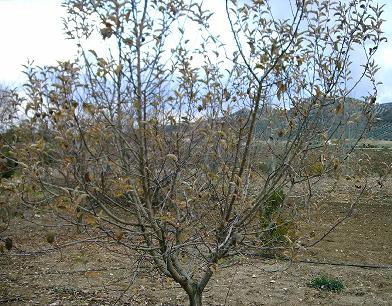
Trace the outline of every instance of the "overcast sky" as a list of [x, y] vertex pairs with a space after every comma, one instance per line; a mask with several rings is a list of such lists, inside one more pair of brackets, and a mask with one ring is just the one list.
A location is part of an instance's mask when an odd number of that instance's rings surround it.
[[[64, 60], [73, 56], [76, 50], [74, 41], [64, 40], [62, 19], [66, 11], [61, 6], [61, 0], [0, 0], [0, 31], [1, 35], [0, 60], [0, 84], [16, 86], [23, 82], [22, 65], [27, 63], [27, 59], [34, 60], [35, 64], [42, 65], [52, 64], [57, 60]], [[392, 102], [392, 1], [385, 9], [384, 17], [387, 21], [384, 26], [384, 31], [389, 41], [379, 51], [376, 59], [382, 68], [378, 75], [378, 80], [384, 83], [379, 89], [378, 103]], [[210, 9], [216, 12], [216, 19], [218, 25], [225, 24], [224, 1], [220, 0], [205, 0]], [[282, 4], [282, 0], [271, 0]], [[380, 0], [380, 2], [387, 2], [392, 0]]]

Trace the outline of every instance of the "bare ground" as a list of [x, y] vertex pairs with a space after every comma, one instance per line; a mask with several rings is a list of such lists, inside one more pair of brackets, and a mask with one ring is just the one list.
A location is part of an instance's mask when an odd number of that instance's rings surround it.
[[[204, 305], [392, 305], [392, 182], [388, 182], [381, 188], [363, 196], [351, 217], [346, 220], [322, 241], [311, 248], [302, 247], [300, 254], [294, 261], [275, 260], [248, 256], [238, 256], [227, 259], [217, 271], [204, 293]], [[169, 280], [161, 278], [142, 258], [119, 253], [114, 245], [109, 253], [106, 246], [88, 242], [71, 244], [67, 248], [56, 249], [56, 245], [62, 245], [68, 241], [86, 240], [86, 237], [69, 230], [56, 237], [55, 249], [38, 254], [28, 255], [31, 251], [52, 249], [45, 241], [47, 229], [18, 217], [13, 219], [9, 229], [1, 234], [2, 238], [9, 237], [13, 239], [15, 248], [0, 254], [0, 304], [11, 305], [187, 305], [186, 297], [178, 286]], [[356, 188], [349, 184], [339, 189], [327, 202], [320, 204], [317, 208], [319, 217], [310, 219], [303, 224], [304, 239], [300, 243], [304, 246], [316, 240], [340, 218], [344, 217]], [[307, 287], [307, 283], [313, 278], [321, 274], [341, 280], [346, 287], [339, 293], [324, 292]], [[35, 215], [33, 219], [38, 223], [47, 221], [43, 216]]]

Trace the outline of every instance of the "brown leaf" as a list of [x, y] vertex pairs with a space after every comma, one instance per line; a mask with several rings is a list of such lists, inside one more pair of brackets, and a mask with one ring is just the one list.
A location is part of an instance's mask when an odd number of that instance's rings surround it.
[[55, 234], [52, 232], [48, 232], [46, 235], [46, 241], [50, 244], [52, 244], [54, 242], [55, 238]]
[[340, 114], [342, 112], [343, 108], [342, 104], [340, 103], [339, 103], [336, 108], [335, 111], [336, 114]]
[[120, 232], [115, 233], [115, 238], [117, 241], [121, 241], [122, 240], [124, 236], [124, 232], [122, 231], [118, 231]]
[[13, 246], [13, 242], [11, 238], [7, 238], [3, 241], [5, 242], [5, 247], [7, 250], [11, 250]]
[[91, 177], [89, 172], [86, 172], [84, 175], [84, 181], [87, 183], [91, 182]]

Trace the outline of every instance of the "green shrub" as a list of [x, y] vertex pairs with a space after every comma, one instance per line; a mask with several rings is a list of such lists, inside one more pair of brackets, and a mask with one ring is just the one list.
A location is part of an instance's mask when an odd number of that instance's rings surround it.
[[265, 205], [262, 209], [262, 214], [265, 218], [270, 219], [272, 216], [274, 212], [275, 212], [282, 206], [285, 199], [285, 195], [283, 189], [281, 188], [272, 192], [267, 198]]
[[55, 145], [49, 142], [46, 142], [44, 148], [42, 152], [42, 160], [45, 165], [52, 165], [56, 164], [58, 159], [59, 159], [59, 154], [56, 150]]
[[268, 173], [270, 171], [270, 167], [269, 167], [268, 163], [264, 162], [261, 162], [256, 165], [257, 166], [257, 170], [263, 173]]
[[17, 168], [17, 164], [16, 160], [14, 156], [11, 152], [7, 150], [2, 150], [4, 151], [0, 151], [0, 178], [9, 178], [13, 176]]
[[310, 283], [307, 283], [308, 287], [317, 289], [325, 291], [339, 292], [343, 290], [344, 289], [344, 285], [343, 284], [340, 280], [334, 279], [329, 278], [325, 276], [321, 276], [319, 277], [313, 278]]
[[287, 237], [294, 241], [294, 225], [293, 221], [288, 221], [282, 214], [282, 209], [285, 198], [285, 194], [282, 188], [273, 191], [268, 197], [264, 205], [260, 208], [259, 215], [259, 223], [261, 231], [260, 239], [267, 241], [269, 244], [278, 243], [283, 243], [288, 242]]

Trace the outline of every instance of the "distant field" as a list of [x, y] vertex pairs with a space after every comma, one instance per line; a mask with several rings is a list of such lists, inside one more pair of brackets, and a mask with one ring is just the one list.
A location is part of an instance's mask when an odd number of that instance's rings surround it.
[[383, 147], [388, 148], [392, 148], [392, 141], [386, 140], [375, 140], [369, 139], [360, 142], [360, 145], [369, 145], [378, 147], [383, 148]]

